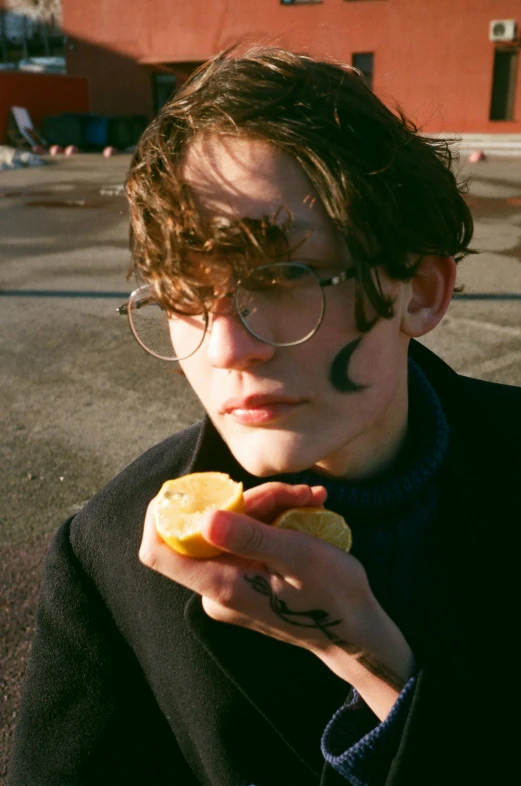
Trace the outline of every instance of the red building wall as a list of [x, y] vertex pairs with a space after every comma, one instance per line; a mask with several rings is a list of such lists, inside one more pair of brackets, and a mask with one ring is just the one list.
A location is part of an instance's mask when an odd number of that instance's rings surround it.
[[0, 144], [4, 141], [7, 130], [9, 113], [11, 106], [20, 106], [27, 109], [36, 128], [40, 127], [44, 116], [58, 115], [65, 112], [86, 112], [90, 111], [88, 79], [81, 77], [73, 77], [64, 75], [0, 71]]
[[514, 18], [521, 27], [521, 0], [329, 0], [307, 5], [282, 5], [279, 0], [139, 0], [93, 0], [88, 3], [63, 0], [64, 30], [74, 39], [76, 48], [68, 54], [70, 72], [89, 74], [93, 111], [152, 113], [151, 73], [162, 64], [203, 61], [236, 41], [268, 43], [349, 62], [355, 52], [374, 52], [374, 90], [388, 103], [395, 101], [427, 131], [472, 132], [521, 132], [521, 74], [517, 80], [514, 121], [489, 121], [495, 45], [488, 40], [489, 20]]

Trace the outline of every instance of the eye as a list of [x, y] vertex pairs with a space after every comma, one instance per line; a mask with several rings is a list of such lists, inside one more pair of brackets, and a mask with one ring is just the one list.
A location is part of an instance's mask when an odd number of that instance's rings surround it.
[[289, 283], [301, 281], [310, 277], [310, 268], [302, 263], [286, 263], [270, 266], [264, 266], [252, 272], [242, 283], [242, 288], [253, 290], [267, 289]]
[[302, 264], [296, 264], [292, 265], [289, 265], [283, 269], [281, 271], [279, 275], [280, 280], [293, 281], [299, 280], [309, 275], [310, 269], [313, 270], [314, 269], [310, 266]]

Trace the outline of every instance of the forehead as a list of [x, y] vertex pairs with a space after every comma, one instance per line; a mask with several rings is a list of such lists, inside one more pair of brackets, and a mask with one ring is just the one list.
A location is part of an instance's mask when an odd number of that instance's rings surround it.
[[258, 219], [279, 215], [281, 222], [288, 218], [288, 211], [292, 218], [288, 234], [313, 233], [321, 234], [332, 230], [331, 222], [309, 179], [295, 158], [273, 145], [263, 140], [244, 137], [222, 136], [200, 136], [191, 143], [185, 155], [182, 170], [182, 178], [189, 186], [200, 208], [210, 217], [221, 216], [232, 220], [244, 218]]

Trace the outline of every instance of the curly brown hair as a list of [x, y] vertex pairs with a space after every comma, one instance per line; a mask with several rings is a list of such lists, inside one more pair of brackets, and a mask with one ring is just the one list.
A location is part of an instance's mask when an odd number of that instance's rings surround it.
[[[424, 254], [454, 256], [458, 261], [471, 251], [469, 245], [473, 231], [472, 215], [462, 196], [467, 184], [458, 182], [453, 172], [454, 155], [447, 140], [427, 138], [399, 110], [392, 112], [367, 88], [357, 69], [276, 48], [258, 47], [237, 58], [227, 50], [199, 68], [159, 113], [142, 136], [132, 160], [126, 186], [130, 209], [131, 272], [140, 281], [155, 283], [163, 307], [174, 308], [179, 301], [204, 304], [214, 290], [216, 278], [242, 274], [258, 257], [281, 260], [289, 253], [285, 230], [292, 217], [267, 216], [259, 222], [248, 218], [233, 222], [217, 217], [210, 220], [201, 215], [181, 172], [186, 147], [200, 134], [239, 135], [265, 140], [296, 158], [307, 175], [331, 219], [345, 239], [355, 269], [357, 323], [360, 330], [368, 330], [376, 320], [367, 320], [364, 308], [364, 293], [380, 317], [391, 318], [394, 304], [383, 292], [376, 270], [381, 265], [390, 277], [405, 281], [413, 277]], [[203, 252], [207, 264], [194, 268], [186, 251]]]

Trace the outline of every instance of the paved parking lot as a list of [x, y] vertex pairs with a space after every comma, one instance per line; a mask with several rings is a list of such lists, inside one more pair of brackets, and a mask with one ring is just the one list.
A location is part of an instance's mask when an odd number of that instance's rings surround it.
[[[93, 154], [51, 161], [48, 166], [0, 173], [0, 322], [2, 469], [0, 476], [0, 665], [3, 719], [0, 734], [0, 784], [4, 777], [12, 725], [18, 702], [21, 678], [30, 640], [41, 562], [49, 537], [65, 517], [78, 510], [86, 500], [143, 450], [199, 417], [201, 409], [181, 376], [147, 355], [132, 341], [125, 319], [117, 316], [115, 309], [129, 291], [126, 206], [120, 188], [129, 160], [127, 155], [107, 160]], [[481, 253], [462, 262], [460, 275], [465, 294], [455, 300], [441, 326], [425, 342], [463, 374], [521, 386], [521, 159], [497, 159], [462, 168], [463, 173], [472, 175], [470, 202], [477, 221], [475, 246]]]

